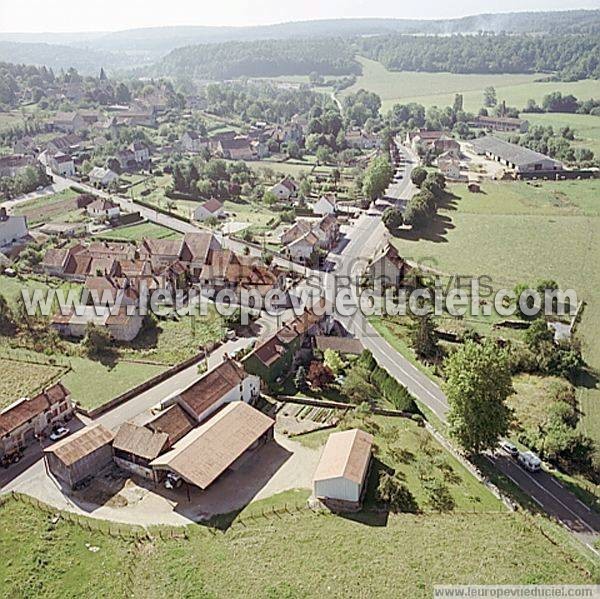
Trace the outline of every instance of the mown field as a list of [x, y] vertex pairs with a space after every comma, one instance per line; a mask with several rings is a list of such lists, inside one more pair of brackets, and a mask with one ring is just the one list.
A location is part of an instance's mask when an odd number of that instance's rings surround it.
[[209, 533], [205, 527], [189, 527], [187, 539], [161, 540], [156, 536], [137, 543], [97, 532], [97, 522], [89, 529], [12, 500], [0, 508], [3, 525], [0, 529], [0, 579], [5, 597], [91, 597], [186, 597], [221, 598], [253, 597], [280, 598], [345, 597], [349, 596], [416, 599], [431, 597], [433, 584], [482, 584], [591, 583], [590, 564], [566, 539], [563, 532], [553, 527], [550, 536], [562, 545], [558, 547], [544, 536], [536, 523], [517, 514], [391, 515], [387, 522], [354, 516], [346, 518], [303, 511], [256, 519], [222, 533]]
[[137, 241], [144, 238], [167, 239], [174, 239], [182, 237], [181, 234], [166, 227], [150, 222], [147, 222], [139, 224], [113, 229], [95, 235], [96, 238], [105, 240], [118, 241]]
[[465, 110], [476, 112], [482, 105], [484, 87], [494, 86], [499, 100], [506, 100], [507, 105], [523, 108], [531, 97], [540, 103], [544, 95], [554, 91], [560, 91], [564, 94], [573, 94], [579, 99], [586, 99], [600, 96], [600, 80], [585, 80], [574, 82], [537, 82], [542, 76], [534, 75], [504, 74], [494, 75], [406, 72], [389, 72], [381, 63], [360, 57], [363, 73], [354, 85], [343, 91], [342, 95], [354, 92], [361, 88], [376, 92], [382, 99], [382, 109], [384, 113], [396, 103], [418, 102], [426, 106], [435, 105], [442, 107], [452, 105], [455, 93], [463, 93]]
[[[555, 279], [563, 289], [573, 288], [587, 304], [578, 330], [587, 363], [600, 370], [600, 299], [598, 292], [600, 285], [600, 245], [597, 241], [600, 237], [600, 181], [573, 181], [530, 184], [522, 182], [485, 183], [480, 194], [469, 194], [462, 185], [449, 188], [456, 196], [439, 214], [430, 227], [417, 237], [400, 237], [393, 240], [402, 255], [411, 260], [432, 266], [445, 273], [465, 275], [489, 275], [497, 289], [510, 288], [521, 282], [533, 284], [543, 279]], [[578, 387], [578, 394], [583, 412], [582, 429], [600, 441], [600, 390], [592, 385]]]

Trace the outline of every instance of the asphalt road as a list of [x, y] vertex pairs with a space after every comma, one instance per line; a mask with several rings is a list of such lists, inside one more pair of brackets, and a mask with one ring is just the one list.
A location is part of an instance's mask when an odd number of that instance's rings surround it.
[[[598, 554], [592, 545], [600, 533], [600, 515], [585, 505], [555, 477], [547, 472], [529, 473], [510, 457], [500, 452], [487, 454], [486, 458], [500, 472], [508, 478], [533, 500], [544, 512], [560, 521], [591, 549]], [[386, 369], [444, 423], [449, 409], [447, 398], [439, 386], [383, 339], [361, 313], [357, 313], [351, 317], [341, 319], [349, 331], [362, 341], [363, 345], [372, 352], [377, 361]], [[337, 267], [334, 273], [328, 273], [322, 278], [328, 299], [332, 301], [335, 294], [335, 276], [351, 277], [359, 273], [368, 258], [373, 256], [374, 249], [384, 242], [386, 232], [379, 216], [362, 215], [349, 234], [349, 239], [343, 250], [334, 260]], [[386, 195], [403, 200], [408, 200], [415, 191], [410, 182], [410, 172], [416, 161], [405, 148], [401, 147], [408, 160], [404, 178], [389, 189]]]

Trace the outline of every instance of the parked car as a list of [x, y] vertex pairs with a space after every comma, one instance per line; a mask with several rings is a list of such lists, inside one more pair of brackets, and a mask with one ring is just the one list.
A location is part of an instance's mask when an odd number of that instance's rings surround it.
[[165, 479], [164, 485], [166, 489], [175, 489], [181, 487], [183, 483], [183, 481], [181, 477], [173, 473], [168, 472]]
[[65, 437], [70, 434], [70, 430], [67, 428], [63, 426], [58, 426], [54, 428], [50, 434], [50, 439], [53, 441], [57, 441]]
[[502, 441], [500, 444], [500, 448], [506, 453], [512, 457], [517, 458], [519, 454], [519, 451], [515, 445], [507, 441]]
[[541, 468], [541, 459], [531, 451], [519, 453], [518, 457], [517, 459], [520, 465], [530, 472], [538, 472]]

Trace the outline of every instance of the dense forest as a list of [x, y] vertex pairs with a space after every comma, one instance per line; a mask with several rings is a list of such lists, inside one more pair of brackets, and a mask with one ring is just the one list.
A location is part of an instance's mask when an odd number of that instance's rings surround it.
[[366, 38], [358, 42], [359, 53], [379, 61], [390, 70], [466, 73], [550, 73], [560, 79], [569, 81], [586, 78], [600, 78], [600, 37], [596, 35], [561, 35], [555, 36], [503, 35], [484, 34], [480, 35], [456, 35], [443, 37], [394, 35]]
[[308, 75], [313, 72], [322, 75], [348, 75], [360, 73], [360, 65], [355, 61], [352, 46], [340, 39], [300, 39], [291, 41], [273, 40], [254, 42], [234, 42], [221, 44], [192, 46], [176, 49], [150, 69], [152, 75], [185, 76], [206, 79], [231, 79], [241, 77], [270, 77], [282, 75]]

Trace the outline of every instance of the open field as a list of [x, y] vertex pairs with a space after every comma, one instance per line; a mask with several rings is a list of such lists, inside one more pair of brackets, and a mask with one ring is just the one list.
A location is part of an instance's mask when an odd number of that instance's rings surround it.
[[[54, 521], [51, 515], [20, 502], [10, 501], [0, 508], [3, 524], [0, 533], [0, 578], [7, 596], [30, 596], [33, 589], [39, 597], [206, 597], [341, 597], [354, 596], [430, 598], [433, 584], [496, 583], [500, 584], [567, 583], [592, 583], [588, 563], [566, 539], [564, 532], [553, 527], [550, 535], [565, 546], [557, 547], [543, 535], [535, 523], [518, 514], [393, 515], [386, 521], [375, 517], [319, 515], [306, 511], [258, 519], [223, 533], [209, 534], [204, 527], [190, 527], [186, 538], [163, 541], [156, 535], [137, 543], [98, 532], [98, 522], [90, 528], [62, 519]], [[288, 492], [281, 497], [281, 505], [290, 498]], [[267, 500], [268, 508], [276, 501]], [[450, 554], [452, 559], [439, 559]]]
[[61, 366], [19, 361], [0, 357], [0, 371], [2, 375], [0, 379], [0, 410], [23, 397], [30, 397], [55, 382], [65, 370]]
[[45, 195], [29, 200], [18, 205], [13, 209], [13, 214], [27, 216], [28, 225], [52, 222], [63, 222], [71, 219], [80, 217], [85, 209], [77, 208], [75, 198], [79, 195], [71, 189], [66, 189], [55, 194]]
[[358, 77], [356, 84], [343, 91], [342, 96], [356, 91], [361, 88], [376, 92], [382, 98], [382, 109], [384, 113], [396, 103], [418, 102], [426, 106], [434, 105], [441, 106], [452, 105], [455, 93], [463, 93], [465, 110], [476, 112], [483, 104], [483, 89], [488, 86], [495, 86], [499, 100], [506, 100], [507, 105], [523, 108], [529, 98], [533, 98], [540, 103], [544, 95], [554, 91], [560, 91], [564, 94], [573, 94], [579, 99], [586, 99], [600, 96], [600, 80], [585, 80], [574, 82], [536, 82], [543, 76], [539, 75], [516, 74], [480, 75], [444, 73], [398, 72], [388, 71], [381, 63], [360, 57], [357, 57], [363, 67], [363, 75]]
[[83, 357], [71, 357], [69, 360], [73, 369], [63, 377], [62, 381], [72, 394], [72, 399], [84, 408], [91, 409], [99, 406], [139, 384], [165, 370], [165, 366], [124, 361], [113, 362], [102, 362]]
[[99, 239], [118, 241], [137, 241], [144, 238], [167, 239], [181, 238], [181, 234], [166, 227], [149, 222], [109, 230], [94, 236]]
[[[600, 191], [600, 181], [540, 182], [538, 188], [523, 182], [484, 183], [482, 194], [469, 194], [462, 185], [449, 188], [457, 197], [442, 209], [430, 227], [417, 238], [399, 237], [393, 241], [403, 256], [413, 261], [426, 264], [449, 274], [472, 275], [489, 275], [495, 288], [511, 288], [517, 283], [528, 282], [533, 284], [542, 279], [555, 279], [563, 289], [573, 288], [587, 304], [578, 330], [587, 362], [596, 369], [600, 368], [600, 299], [597, 294], [600, 283], [600, 245], [595, 240], [600, 239], [600, 206], [596, 199]], [[577, 388], [583, 413], [582, 428], [600, 441], [600, 390], [590, 385]]]

